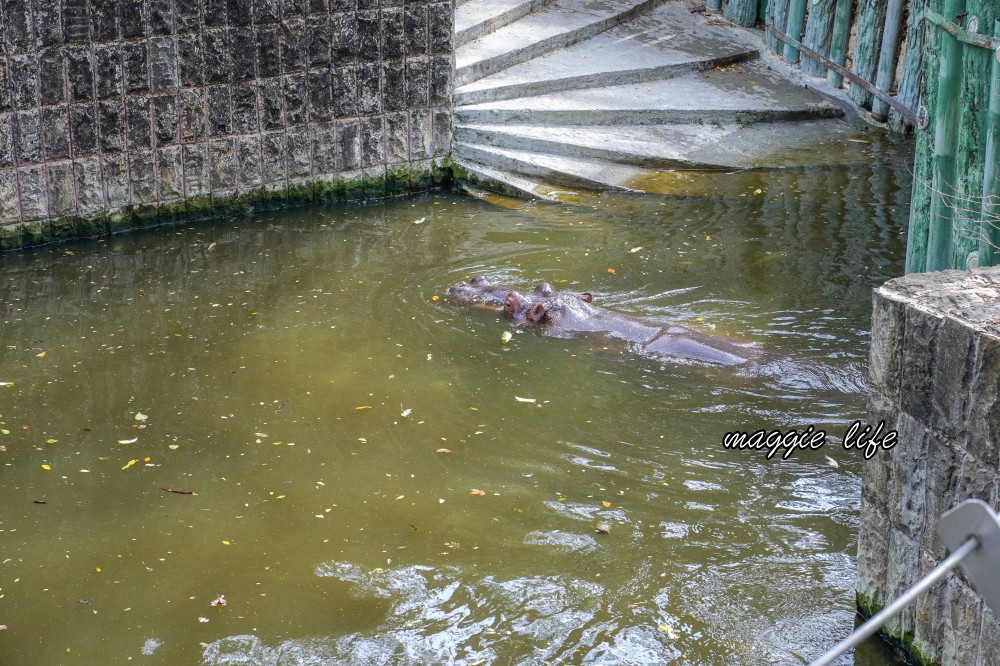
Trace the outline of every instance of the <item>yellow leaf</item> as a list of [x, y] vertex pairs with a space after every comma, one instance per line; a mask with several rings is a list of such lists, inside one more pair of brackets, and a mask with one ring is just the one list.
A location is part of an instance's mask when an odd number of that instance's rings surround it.
[[372, 406], [367, 405], [363, 405], [361, 406], [357, 406], [354, 408], [356, 411], [372, 409]]
[[506, 331], [502, 334], [501, 339], [501, 341], [504, 345], [513, 338], [512, 334], [510, 331]]
[[400, 495], [395, 498], [397, 501], [400, 500], [404, 499], [405, 495]]
[[469, 493], [472, 495], [485, 496], [485, 491], [478, 489], [474, 489]]
[[48, 351], [43, 351], [39, 353], [35, 355], [35, 356], [39, 358], [43, 358], [46, 356], [47, 352]]
[[100, 573], [102, 572], [102, 568], [100, 567], [95, 567], [95, 569], [96, 573]]
[[437, 295], [433, 295], [431, 300], [436, 302], [436, 301], [440, 300], [440, 297]]
[[129, 444], [134, 443], [136, 442], [138, 438], [131, 438], [133, 439], [122, 440], [118, 440], [119, 445], [120, 444]]
[[519, 402], [526, 403], [535, 403], [537, 399], [531, 398], [524, 398], [516, 396], [515, 395], [515, 400]]
[[59, 440], [51, 438], [47, 440], [46, 439], [46, 443], [51, 444], [57, 443]]
[[175, 444], [171, 444], [167, 446], [169, 447], [168, 448], [172, 450], [177, 450], [179, 447], [179, 445]]
[[47, 471], [51, 471], [51, 466], [47, 464], [40, 465], [42, 469]]
[[616, 269], [608, 267], [607, 272], [610, 274], [614, 274]]
[[222, 543], [223, 545], [227, 546], [231, 545], [231, 542], [227, 540], [223, 540]]
[[0, 434], [7, 435], [11, 434], [10, 433], [10, 431], [6, 429], [0, 429]]
[[440, 448], [436, 450], [436, 453], [443, 454], [451, 453], [452, 451], [446, 448]]
[[120, 469], [125, 470], [131, 467], [137, 463], [138, 461], [135, 459], [133, 459], [129, 461]]
[[4, 381], [0, 381], [0, 387], [9, 387], [13, 386], [13, 382]]
[[611, 502], [607, 501], [602, 501], [602, 505], [606, 508], [612, 507], [611, 506]]

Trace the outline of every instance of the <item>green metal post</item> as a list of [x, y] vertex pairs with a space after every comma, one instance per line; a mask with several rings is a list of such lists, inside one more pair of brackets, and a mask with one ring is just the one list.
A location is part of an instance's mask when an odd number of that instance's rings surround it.
[[[787, 19], [784, 33], [797, 42], [801, 42], [802, 38], [803, 25], [805, 14], [805, 0], [790, 0]], [[793, 46], [786, 44], [784, 48], [784, 58], [787, 62], [792, 63], [798, 62], [799, 56], [799, 51]]]
[[[766, 7], [765, 24], [773, 25], [776, 30], [784, 32], [785, 30], [787, 19], [789, 0], [767, 0]], [[770, 33], [769, 31], [765, 30], [765, 41], [773, 52], [780, 54], [783, 50], [784, 44]]]
[[[992, 62], [987, 127], [987, 136], [983, 183], [982, 226], [979, 244], [979, 266], [992, 266], [997, 264], [1000, 257], [1000, 49], [998, 49]], [[994, 37], [1000, 39], [1000, 19], [996, 19], [994, 26]]]
[[[852, 4], [852, 0], [837, 0], [834, 18], [833, 32], [831, 38], [829, 58], [836, 64], [844, 66], [849, 35]], [[829, 70], [827, 76], [829, 83], [836, 88], [840, 88], [843, 82], [843, 77], [833, 70]]]
[[[803, 38], [803, 45], [822, 55], [829, 56], [829, 44], [836, 0], [812, 0], [810, 5]], [[805, 55], [801, 61], [801, 68], [803, 72], [816, 76], [825, 76], [828, 71], [824, 64]]]
[[716, 12], [720, 11], [721, 7], [721, 0], [706, 0], [706, 9], [712, 12]]
[[[878, 89], [887, 93], [892, 85], [897, 61], [896, 56], [899, 29], [903, 8], [903, 0], [890, 0], [887, 9], [876, 76], [875, 84]], [[886, 120], [889, 106], [877, 97], [872, 100], [872, 116], [881, 121]]]
[[[952, 226], [956, 202], [955, 169], [960, 87], [961, 55], [961, 46], [957, 39], [943, 30], [938, 30], [940, 65], [936, 107], [931, 112], [935, 117], [933, 152], [931, 160], [931, 196], [926, 265], [924, 270], [933, 271], [949, 268], [952, 240]], [[946, 0], [942, 13], [948, 17], [955, 17], [964, 10], [964, 0]]]
[[[925, 39], [923, 13], [918, 9], [911, 6], [907, 23], [906, 50], [903, 60], [902, 72], [898, 86], [896, 98], [903, 106], [917, 112], [919, 92], [918, 88], [921, 72]], [[893, 130], [901, 133], [905, 131], [908, 121], [896, 111], [890, 111], [889, 118], [889, 123]]]

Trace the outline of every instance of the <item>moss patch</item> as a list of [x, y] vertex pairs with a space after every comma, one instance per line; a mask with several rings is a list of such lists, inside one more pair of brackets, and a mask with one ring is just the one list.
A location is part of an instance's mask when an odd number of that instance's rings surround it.
[[252, 191], [223, 195], [202, 195], [185, 200], [155, 205], [132, 206], [85, 216], [67, 216], [0, 227], [0, 252], [77, 239], [97, 237], [156, 226], [217, 219], [224, 216], [246, 216], [256, 211], [312, 205], [316, 203], [371, 200], [445, 187], [451, 182], [451, 161], [442, 160], [418, 165], [394, 165], [390, 167], [296, 181], [280, 187], [262, 187]]
[[[921, 644], [917, 642], [913, 634], [906, 632], [894, 633], [887, 631], [884, 626], [879, 633], [883, 638], [903, 651], [911, 662], [920, 666], [939, 666], [940, 661], [927, 653]], [[859, 612], [866, 620], [881, 611], [885, 605], [880, 601], [856, 590], [856, 606]]]

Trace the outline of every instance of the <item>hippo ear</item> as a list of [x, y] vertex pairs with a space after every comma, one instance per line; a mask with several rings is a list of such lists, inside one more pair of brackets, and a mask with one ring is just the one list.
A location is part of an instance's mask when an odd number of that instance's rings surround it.
[[579, 294], [578, 298], [582, 301], [588, 303], [592, 303], [593, 299], [593, 295], [589, 292], [584, 292]]
[[483, 276], [479, 276], [472, 278], [471, 283], [474, 286], [484, 286], [489, 284], [488, 280]]
[[536, 303], [530, 307], [526, 313], [526, 317], [531, 323], [536, 324], [543, 323], [547, 313], [543, 303]]
[[555, 290], [548, 282], [543, 282], [536, 286], [533, 291], [534, 294], [545, 297], [551, 297], [557, 295]]

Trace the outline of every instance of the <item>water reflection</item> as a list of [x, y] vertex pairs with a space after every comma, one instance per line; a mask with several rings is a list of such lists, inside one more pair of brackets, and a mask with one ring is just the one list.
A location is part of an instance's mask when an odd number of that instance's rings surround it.
[[[836, 444], [780, 462], [720, 446], [726, 431], [815, 426], [837, 434], [863, 415], [871, 287], [901, 270], [908, 190], [904, 150], [895, 164], [715, 175], [699, 189], [672, 197], [597, 196], [586, 206], [519, 204], [506, 208], [441, 194], [361, 208], [319, 208], [118, 237], [5, 256], [0, 264], [0, 465], [2, 566], [0, 663], [118, 663], [132, 658], [167, 663], [246, 664], [339, 663], [801, 663], [852, 627], [859, 460]], [[775, 360], [764, 372], [744, 374], [635, 356], [591, 338], [556, 339], [520, 330], [503, 346], [506, 323], [493, 313], [456, 309], [442, 300], [446, 286], [478, 274], [522, 287], [546, 280], [561, 288], [591, 290], [601, 305], [632, 315], [666, 319], [756, 343]], [[870, 645], [856, 660], [889, 658]]]

